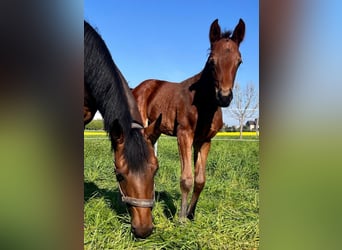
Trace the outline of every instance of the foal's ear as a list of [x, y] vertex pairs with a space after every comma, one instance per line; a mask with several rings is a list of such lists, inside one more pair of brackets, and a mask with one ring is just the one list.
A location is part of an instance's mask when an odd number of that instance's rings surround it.
[[162, 114], [160, 114], [158, 118], [147, 127], [144, 130], [145, 134], [151, 142], [153, 146], [158, 139], [161, 134], [160, 126], [161, 124], [162, 118]]
[[112, 144], [114, 148], [119, 144], [122, 144], [124, 141], [123, 129], [118, 120], [117, 118], [113, 123], [112, 128], [110, 132], [110, 136], [112, 141]]
[[210, 42], [211, 44], [220, 39], [221, 37], [221, 29], [218, 23], [218, 19], [216, 19], [216, 21], [215, 19], [211, 25], [209, 35]]
[[235, 28], [231, 39], [236, 42], [238, 46], [239, 46], [243, 39], [244, 39], [245, 31], [245, 24], [243, 20], [241, 19], [240, 18], [239, 22]]

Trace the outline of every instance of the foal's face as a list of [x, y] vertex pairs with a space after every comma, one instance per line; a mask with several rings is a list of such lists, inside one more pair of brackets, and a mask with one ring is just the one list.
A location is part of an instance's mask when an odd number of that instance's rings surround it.
[[233, 90], [235, 78], [238, 68], [242, 61], [241, 56], [237, 44], [230, 39], [223, 38], [213, 44], [211, 53], [208, 62], [213, 68], [213, 77], [215, 81], [215, 85], [216, 99], [219, 106], [228, 107], [233, 97]]
[[235, 78], [238, 68], [242, 61], [241, 56], [239, 49], [239, 46], [242, 41], [244, 37], [245, 31], [245, 26], [244, 22], [240, 19], [239, 23], [235, 28], [231, 36], [222, 34], [220, 27], [218, 24], [218, 20], [216, 20], [211, 24], [209, 36], [211, 45], [211, 52], [207, 62], [211, 70], [215, 85], [215, 89], [217, 104], [223, 107], [228, 107], [233, 97], [233, 90]]

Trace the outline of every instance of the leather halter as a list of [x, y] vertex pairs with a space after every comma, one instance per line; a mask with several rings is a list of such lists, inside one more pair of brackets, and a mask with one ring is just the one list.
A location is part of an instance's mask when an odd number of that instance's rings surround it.
[[124, 180], [124, 179], [121, 174], [116, 174], [117, 182], [118, 180], [118, 185], [120, 193], [121, 193], [122, 201], [123, 202], [132, 206], [138, 207], [153, 208], [155, 200], [155, 185], [153, 188], [153, 198], [151, 199], [143, 199], [130, 197], [125, 195], [121, 187], [120, 182]]
[[132, 206], [139, 207], [149, 208], [153, 208], [155, 201], [155, 186], [153, 189], [153, 198], [151, 199], [142, 199], [130, 197], [125, 195], [122, 190], [119, 182], [119, 188], [122, 198], [122, 202], [123, 202]]

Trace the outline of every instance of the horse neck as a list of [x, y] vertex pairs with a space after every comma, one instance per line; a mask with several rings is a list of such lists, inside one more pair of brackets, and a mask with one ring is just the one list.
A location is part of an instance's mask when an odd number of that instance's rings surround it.
[[101, 37], [97, 33], [91, 26], [85, 24], [85, 70], [84, 83], [89, 90], [96, 103], [96, 106], [102, 115], [104, 119], [105, 130], [109, 132], [112, 130], [113, 122], [117, 119], [124, 130], [126, 134], [130, 128], [132, 120], [129, 105], [129, 101], [127, 97], [127, 83], [113, 61], [109, 51]]
[[209, 108], [216, 109], [218, 106], [216, 101], [215, 90], [214, 79], [207, 73], [205, 69], [204, 68], [201, 72], [193, 76], [182, 82], [193, 94], [194, 101], [195, 105], [200, 106], [205, 106]]

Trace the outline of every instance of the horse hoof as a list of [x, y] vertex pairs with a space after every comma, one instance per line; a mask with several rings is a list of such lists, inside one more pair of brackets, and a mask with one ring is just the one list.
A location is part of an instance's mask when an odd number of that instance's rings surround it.
[[188, 221], [187, 217], [183, 216], [180, 216], [179, 218], [179, 222], [182, 224], [187, 222]]
[[187, 217], [190, 221], [194, 221], [194, 217], [195, 217], [193, 213], [189, 214], [188, 213]]

